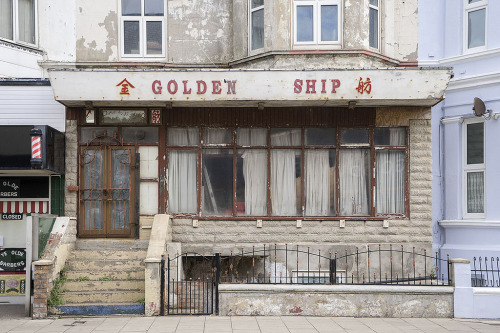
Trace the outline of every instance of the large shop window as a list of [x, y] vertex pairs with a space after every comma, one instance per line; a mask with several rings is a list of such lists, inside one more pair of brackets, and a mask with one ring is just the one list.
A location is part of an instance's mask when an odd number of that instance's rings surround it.
[[167, 131], [168, 181], [168, 212], [175, 214], [199, 214], [203, 216], [305, 216], [309, 217], [352, 216], [380, 217], [385, 216], [404, 216], [406, 212], [407, 128], [226, 128], [168, 127]]
[[475, 51], [480, 51], [486, 49], [487, 23], [487, 14], [488, 0], [464, 0], [464, 49], [466, 52]]
[[294, 0], [294, 44], [299, 45], [340, 44], [341, 28], [341, 0]]
[[16, 42], [32, 44], [36, 44], [35, 29], [35, 0], [0, 0], [0, 38], [4, 38]]
[[121, 0], [120, 38], [121, 40], [121, 55], [125, 57], [165, 57], [165, 0]]
[[463, 181], [464, 187], [464, 218], [484, 217], [485, 210], [484, 209], [485, 176], [484, 151], [484, 121], [474, 121], [464, 122], [464, 169], [463, 173], [464, 177]]
[[250, 47], [251, 51], [262, 49], [264, 46], [264, 0], [250, 0]]

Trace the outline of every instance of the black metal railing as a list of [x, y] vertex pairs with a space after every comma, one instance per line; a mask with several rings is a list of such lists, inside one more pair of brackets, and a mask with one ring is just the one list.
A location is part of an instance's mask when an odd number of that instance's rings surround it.
[[474, 257], [473, 262], [473, 268], [471, 271], [472, 287], [500, 287], [500, 278], [499, 257], [493, 258], [495, 257], [480, 257], [478, 258]]
[[[414, 247], [409, 251], [404, 249], [403, 245], [397, 247], [390, 245], [367, 246], [362, 250], [355, 246], [350, 252], [347, 248], [340, 254], [336, 252], [329, 252], [325, 256], [320, 249], [314, 250], [309, 246], [293, 245], [286, 244], [283, 246], [276, 245], [264, 245], [258, 249], [253, 246], [251, 251], [246, 251], [242, 247], [239, 252], [230, 251], [230, 255], [222, 258], [221, 283], [251, 283], [274, 284], [355, 284], [396, 285], [400, 284], [427, 285], [451, 285], [450, 276], [450, 265], [449, 258], [442, 259], [428, 255], [425, 249], [418, 253]], [[447, 272], [440, 272], [439, 267], [445, 267]]]

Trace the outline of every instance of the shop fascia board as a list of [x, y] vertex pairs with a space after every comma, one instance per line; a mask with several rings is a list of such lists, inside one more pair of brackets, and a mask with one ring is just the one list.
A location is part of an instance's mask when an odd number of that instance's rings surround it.
[[220, 70], [216, 69], [150, 70], [128, 70], [55, 68], [48, 70], [49, 76], [56, 100], [68, 106], [84, 106], [86, 102], [92, 101], [94, 106], [143, 106], [160, 107], [169, 104], [175, 106], [256, 106], [260, 103], [264, 107], [283, 106], [347, 106], [350, 101], [355, 101], [357, 106], [433, 106], [442, 100], [452, 74], [451, 69], [447, 68], [336, 69], [306, 70]]

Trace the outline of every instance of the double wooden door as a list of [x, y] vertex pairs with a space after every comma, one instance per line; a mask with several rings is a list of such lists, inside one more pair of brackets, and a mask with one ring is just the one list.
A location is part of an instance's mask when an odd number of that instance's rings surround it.
[[135, 216], [135, 168], [136, 164], [134, 147], [116, 146], [100, 146], [98, 147], [87, 147], [80, 155], [79, 213], [80, 217], [78, 222], [79, 236], [84, 237], [130, 237], [134, 236]]

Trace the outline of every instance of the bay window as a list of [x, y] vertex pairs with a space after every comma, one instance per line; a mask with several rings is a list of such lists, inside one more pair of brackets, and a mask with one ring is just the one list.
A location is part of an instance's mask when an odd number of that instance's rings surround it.
[[407, 196], [406, 181], [408, 148], [406, 127], [328, 128], [299, 127], [295, 128], [223, 128], [167, 127], [168, 209], [169, 213], [221, 217], [251, 216], [256, 217], [347, 217], [353, 216], [371, 217], [406, 216]]
[[32, 44], [36, 44], [35, 35], [35, 0], [0, 0], [0, 38], [4, 38], [16, 42]]
[[464, 218], [484, 217], [484, 196], [485, 188], [484, 176], [485, 172], [484, 155], [484, 121], [471, 120], [464, 123], [464, 166], [463, 173], [464, 195]]
[[165, 0], [121, 0], [120, 38], [121, 40], [121, 55], [125, 57], [165, 57]]
[[340, 0], [294, 0], [294, 40], [295, 44], [311, 45], [320, 44], [340, 44], [340, 39], [341, 15]]
[[482, 50], [486, 48], [487, 17], [487, 12], [488, 0], [465, 0], [464, 9], [464, 51], [471, 51]]

